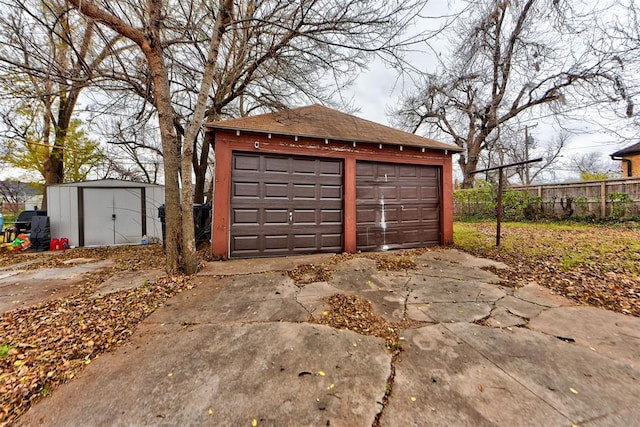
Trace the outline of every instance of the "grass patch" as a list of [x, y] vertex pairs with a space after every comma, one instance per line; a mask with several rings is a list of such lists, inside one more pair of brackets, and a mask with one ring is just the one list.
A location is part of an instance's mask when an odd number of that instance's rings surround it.
[[628, 314], [640, 315], [640, 228], [617, 225], [591, 225], [580, 223], [502, 223], [501, 247], [495, 247], [495, 222], [471, 223], [454, 223], [454, 241], [456, 247], [475, 255], [501, 261], [512, 267], [504, 276], [515, 286], [521, 286], [534, 281], [579, 302], [604, 307]]

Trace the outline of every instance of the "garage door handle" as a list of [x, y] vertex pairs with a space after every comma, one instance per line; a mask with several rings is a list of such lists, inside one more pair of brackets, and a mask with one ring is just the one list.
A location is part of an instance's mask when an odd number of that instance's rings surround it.
[[293, 211], [289, 211], [288, 213], [289, 217], [289, 224], [293, 224]]

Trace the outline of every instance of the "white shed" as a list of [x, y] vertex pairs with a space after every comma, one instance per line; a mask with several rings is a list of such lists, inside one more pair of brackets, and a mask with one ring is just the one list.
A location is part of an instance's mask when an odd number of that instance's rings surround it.
[[140, 243], [144, 234], [150, 239], [162, 239], [161, 221], [158, 217], [158, 207], [164, 203], [164, 187], [159, 185], [108, 179], [55, 185], [47, 187], [48, 214], [50, 221], [52, 238], [67, 237], [72, 246], [102, 246]]

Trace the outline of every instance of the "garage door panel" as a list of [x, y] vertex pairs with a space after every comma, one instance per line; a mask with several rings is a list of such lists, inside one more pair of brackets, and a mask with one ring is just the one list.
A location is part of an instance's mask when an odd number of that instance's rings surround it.
[[321, 222], [327, 224], [342, 224], [342, 211], [339, 209], [330, 210], [328, 209], [323, 209], [320, 214], [321, 216]]
[[417, 165], [386, 164], [371, 162], [356, 162], [356, 199], [357, 244], [358, 250], [372, 250], [416, 247], [440, 244], [440, 173], [438, 167]]
[[260, 188], [258, 183], [254, 182], [235, 182], [233, 188], [233, 197], [246, 197], [257, 198], [259, 195], [259, 190]]
[[311, 159], [297, 159], [293, 164], [293, 172], [297, 174], [307, 174], [316, 175], [316, 162]]
[[317, 246], [317, 239], [316, 241], [317, 236], [314, 234], [295, 234], [293, 237], [293, 241], [295, 250], [307, 250], [309, 251], [314, 250]]
[[264, 171], [266, 172], [285, 173], [289, 172], [291, 167], [290, 163], [290, 159], [285, 157], [278, 157], [264, 156]]
[[341, 232], [337, 232], [332, 234], [330, 233], [321, 235], [321, 247], [326, 250], [331, 252], [338, 251], [342, 250], [342, 240], [343, 240]]
[[308, 199], [316, 199], [316, 184], [292, 184], [293, 188], [293, 197], [297, 199], [305, 198]]
[[259, 209], [235, 209], [233, 218], [232, 222], [236, 224], [254, 224], [258, 223], [259, 219]]
[[317, 212], [316, 210], [304, 209], [295, 209], [294, 208], [292, 218], [295, 225], [304, 224], [314, 225], [318, 223]]
[[420, 177], [420, 169], [417, 168], [412, 166], [401, 166], [403, 167], [399, 167], [399, 174], [398, 172], [399, 177], [404, 178], [416, 178]]
[[318, 170], [319, 175], [326, 175], [331, 176], [338, 177], [342, 178], [343, 173], [342, 162], [320, 162]]
[[[241, 165], [244, 169], [231, 171], [234, 192], [231, 202], [231, 238], [230, 257], [243, 257], [271, 256], [326, 251], [336, 252], [342, 250], [342, 197], [343, 191], [342, 172], [343, 168], [340, 160], [309, 157], [284, 156], [246, 153], [234, 153], [234, 165]], [[246, 157], [252, 161], [238, 161]], [[242, 196], [235, 197], [238, 190]]]
[[[263, 209], [264, 215], [264, 224], [288, 224], [289, 220], [288, 210], [284, 209]], [[254, 224], [258, 226], [258, 223]]]
[[398, 166], [393, 164], [388, 164], [378, 163], [377, 166], [377, 173], [376, 178], [381, 180], [386, 181], [391, 178], [395, 178], [398, 171]]
[[403, 223], [412, 222], [419, 222], [421, 218], [421, 209], [418, 207], [410, 207], [402, 209], [402, 221]]
[[368, 184], [358, 184], [356, 191], [356, 196], [357, 200], [365, 201], [372, 201], [377, 200], [377, 195], [376, 191], [374, 187]]
[[234, 169], [238, 171], [246, 170], [251, 171], [257, 171], [259, 168], [260, 159], [256, 156], [252, 157], [248, 156], [240, 156], [234, 158]]
[[323, 200], [331, 199], [337, 201], [342, 202], [342, 196], [343, 194], [342, 185], [320, 185], [320, 198]]
[[288, 245], [289, 236], [281, 234], [272, 235], [264, 235], [265, 249], [270, 250], [279, 249], [283, 247], [287, 247]]
[[253, 235], [254, 236], [235, 236], [232, 240], [232, 246], [235, 251], [255, 251], [258, 247], [258, 240], [257, 236]]
[[416, 201], [420, 200], [420, 196], [422, 192], [422, 188], [418, 186], [412, 185], [408, 185], [400, 188], [400, 199], [402, 202], [411, 201]]
[[275, 198], [284, 199], [288, 198], [289, 194], [289, 189], [287, 183], [264, 183], [264, 198]]

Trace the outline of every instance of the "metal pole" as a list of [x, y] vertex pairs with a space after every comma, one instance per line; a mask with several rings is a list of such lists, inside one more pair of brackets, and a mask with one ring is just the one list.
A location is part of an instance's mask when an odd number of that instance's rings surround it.
[[[525, 161], [529, 161], [529, 143], [528, 126], [525, 126]], [[525, 166], [525, 183], [526, 185], [530, 185], [530, 174], [529, 163], [525, 163], [524, 168]]]
[[497, 203], [496, 210], [497, 215], [496, 236], [496, 247], [500, 246], [501, 224], [502, 217], [503, 211], [502, 199], [503, 193], [503, 168], [499, 168], [499, 174], [497, 196]]

